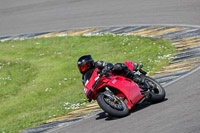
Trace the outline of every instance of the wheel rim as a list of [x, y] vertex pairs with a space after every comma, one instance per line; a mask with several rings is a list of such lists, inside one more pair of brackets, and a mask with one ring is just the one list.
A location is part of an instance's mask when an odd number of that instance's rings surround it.
[[104, 98], [103, 98], [106, 103], [111, 107], [118, 110], [123, 110], [123, 106], [121, 101], [119, 100], [117, 100], [115, 101], [104, 95]]
[[157, 94], [161, 93], [160, 92], [159, 90], [160, 90], [158, 85], [153, 82], [154, 81], [147, 80], [148, 85], [149, 84], [151, 88], [149, 90], [154, 93]]

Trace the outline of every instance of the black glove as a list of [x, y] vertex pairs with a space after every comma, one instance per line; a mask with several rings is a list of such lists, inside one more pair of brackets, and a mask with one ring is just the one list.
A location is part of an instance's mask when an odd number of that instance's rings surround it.
[[107, 63], [103, 61], [98, 61], [94, 63], [95, 68], [102, 69], [104, 69], [106, 67]]
[[111, 63], [107, 63], [107, 65], [102, 69], [102, 73], [105, 74], [110, 71], [114, 68], [114, 65]]

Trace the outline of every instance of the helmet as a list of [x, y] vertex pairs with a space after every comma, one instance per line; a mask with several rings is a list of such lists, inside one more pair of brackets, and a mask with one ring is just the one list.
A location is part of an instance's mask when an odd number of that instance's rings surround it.
[[80, 73], [84, 74], [86, 72], [91, 68], [93, 67], [94, 61], [92, 57], [90, 56], [92, 55], [85, 55], [79, 58], [77, 63]]

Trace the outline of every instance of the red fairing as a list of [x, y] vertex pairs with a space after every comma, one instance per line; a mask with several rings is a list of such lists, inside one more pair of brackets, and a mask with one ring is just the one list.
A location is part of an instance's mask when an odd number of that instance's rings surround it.
[[141, 93], [142, 89], [138, 87], [138, 85], [136, 84], [131, 80], [127, 78], [120, 76], [115, 76], [113, 77], [109, 77], [110, 79], [110, 81], [106, 83], [99, 87], [100, 88], [104, 87], [105, 86], [110, 86], [117, 89], [118, 90], [123, 93], [128, 100], [127, 105], [130, 110], [142, 97], [143, 99], [143, 95]]
[[[116, 89], [118, 93], [114, 95], [121, 97], [123, 101], [126, 98], [128, 100], [126, 104], [130, 110], [138, 101], [144, 97], [141, 93], [142, 89], [138, 87], [138, 85], [130, 79], [126, 78], [122, 76], [113, 74], [114, 73], [109, 73], [109, 76], [103, 76], [95, 89], [93, 86], [98, 79], [100, 77], [97, 75], [97, 71], [98, 69], [96, 68], [93, 73], [89, 81], [85, 83], [84, 91], [87, 98], [90, 99], [96, 100], [98, 93], [101, 88], [105, 88], [107, 85], [108, 89], [110, 87]], [[128, 65], [129, 69], [133, 70], [133, 63], [130, 61], [128, 61], [124, 63], [127, 65]]]
[[123, 63], [127, 65], [129, 69], [133, 71], [134, 68], [133, 63], [132, 61], [127, 61]]
[[85, 85], [84, 90], [85, 94], [88, 99], [92, 99], [92, 98], [94, 94], [93, 95], [94, 90], [92, 88], [93, 85], [96, 81], [98, 77], [97, 72], [98, 68], [96, 68], [93, 73], [90, 79]]

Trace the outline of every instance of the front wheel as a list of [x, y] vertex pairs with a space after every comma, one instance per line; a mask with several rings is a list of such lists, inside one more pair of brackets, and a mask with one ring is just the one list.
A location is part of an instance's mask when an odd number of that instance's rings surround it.
[[124, 101], [119, 99], [117, 100], [112, 100], [114, 99], [108, 96], [107, 95], [108, 92], [106, 91], [104, 92], [99, 93], [97, 97], [97, 101], [99, 105], [104, 111], [113, 116], [121, 117], [125, 116], [129, 114], [129, 111], [127, 106], [124, 102]]
[[145, 82], [149, 84], [148, 85], [151, 87], [148, 89], [149, 96], [149, 100], [151, 103], [155, 103], [162, 102], [164, 99], [166, 94], [164, 88], [155, 80], [147, 76], [145, 76], [144, 79]]

